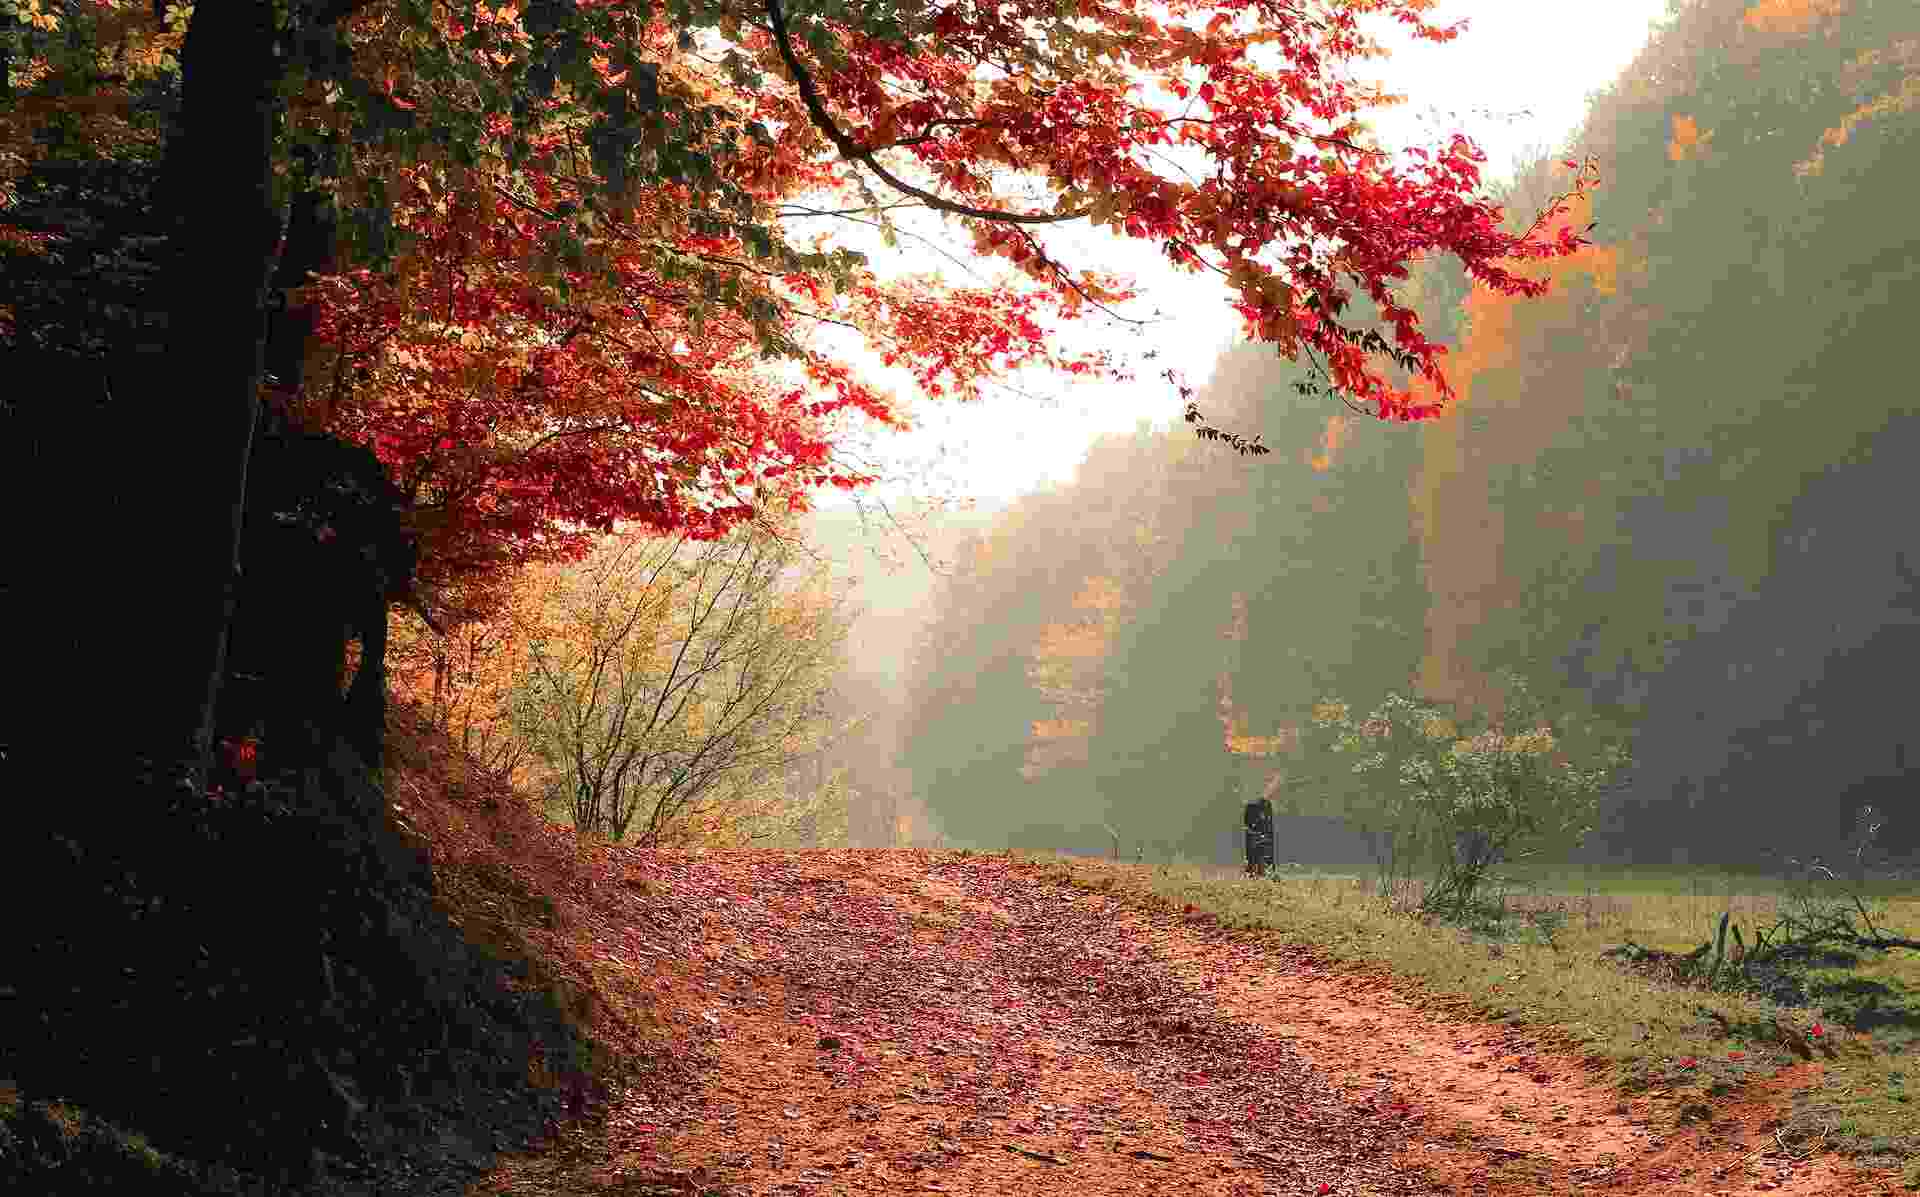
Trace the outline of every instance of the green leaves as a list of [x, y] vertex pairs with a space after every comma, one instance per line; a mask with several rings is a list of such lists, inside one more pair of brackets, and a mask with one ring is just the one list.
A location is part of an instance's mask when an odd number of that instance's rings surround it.
[[1329, 751], [1353, 758], [1352, 774], [1381, 783], [1355, 798], [1344, 814], [1359, 826], [1388, 830], [1431, 856], [1436, 871], [1434, 891], [1467, 903], [1485, 871], [1500, 860], [1522, 858], [1547, 845], [1566, 846], [1584, 836], [1594, 817], [1601, 789], [1629, 760], [1616, 745], [1604, 745], [1584, 767], [1575, 763], [1520, 676], [1507, 673], [1507, 704], [1500, 723], [1476, 719], [1466, 713], [1391, 693], [1363, 719], [1354, 718], [1345, 703], [1323, 701], [1314, 716]]

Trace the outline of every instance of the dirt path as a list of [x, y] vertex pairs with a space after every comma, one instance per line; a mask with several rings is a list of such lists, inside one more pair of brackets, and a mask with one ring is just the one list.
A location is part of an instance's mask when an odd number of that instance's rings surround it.
[[1828, 1158], [1795, 1164], [1771, 1138], [1787, 1092], [1812, 1076], [1786, 1073], [1767, 1092], [1715, 1110], [1712, 1123], [1680, 1130], [1675, 1112], [1648, 1098], [1627, 1105], [1592, 1081], [1579, 1062], [1541, 1051], [1505, 1025], [1455, 1021], [1407, 1002], [1382, 980], [1326, 968], [1303, 953], [1261, 945], [1182, 915], [1146, 913], [1052, 883], [1007, 858], [917, 853], [834, 852], [640, 856], [646, 876], [664, 884], [656, 922], [627, 943], [696, 1064], [697, 1083], [674, 1097], [626, 1095], [603, 1130], [570, 1150], [506, 1162], [473, 1193], [532, 1194], [1150, 1193], [1387, 1195], [1552, 1193], [1865, 1195], [1894, 1189]]

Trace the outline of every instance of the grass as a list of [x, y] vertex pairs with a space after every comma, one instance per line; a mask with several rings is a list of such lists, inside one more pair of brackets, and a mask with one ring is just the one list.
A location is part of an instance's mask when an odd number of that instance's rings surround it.
[[[1150, 903], [1192, 904], [1231, 928], [1270, 930], [1339, 961], [1384, 966], [1433, 1000], [1541, 1030], [1604, 1067], [1622, 1091], [1670, 1093], [1678, 1108], [1729, 1093], [1797, 1061], [1789, 1042], [1818, 1022], [1824, 1077], [1798, 1099], [1786, 1134], [1827, 1145], [1874, 1165], [1902, 1168], [1910, 1187], [1920, 1187], [1920, 951], [1838, 953], [1797, 974], [1809, 1004], [1782, 1006], [1767, 996], [1678, 986], [1627, 970], [1600, 953], [1630, 940], [1647, 947], [1686, 952], [1711, 938], [1722, 912], [1746, 930], [1768, 925], [1790, 895], [1783, 879], [1729, 874], [1535, 868], [1508, 879], [1500, 904], [1506, 916], [1469, 930], [1396, 914], [1365, 872], [1283, 868], [1274, 879], [1250, 879], [1235, 871], [1186, 863], [1157, 866], [1039, 855], [1063, 879], [1084, 887], [1108, 887]], [[1920, 885], [1870, 884], [1864, 896], [1878, 926], [1920, 933]]]

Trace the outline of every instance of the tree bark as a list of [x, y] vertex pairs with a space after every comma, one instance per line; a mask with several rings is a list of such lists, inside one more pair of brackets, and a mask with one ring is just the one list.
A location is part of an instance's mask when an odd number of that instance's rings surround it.
[[281, 110], [272, 5], [258, 0], [200, 0], [182, 48], [183, 104], [165, 154], [164, 186], [171, 217], [171, 259], [159, 283], [167, 322], [163, 343], [138, 346], [139, 376], [120, 380], [113, 407], [126, 449], [118, 526], [132, 534], [135, 546], [158, 554], [159, 583], [140, 596], [141, 618], [129, 619], [119, 672], [129, 687], [127, 713], [133, 751], [162, 770], [162, 780], [204, 783], [227, 628], [235, 602], [242, 506], [262, 372], [266, 289], [278, 256], [284, 208], [274, 198], [272, 163]]

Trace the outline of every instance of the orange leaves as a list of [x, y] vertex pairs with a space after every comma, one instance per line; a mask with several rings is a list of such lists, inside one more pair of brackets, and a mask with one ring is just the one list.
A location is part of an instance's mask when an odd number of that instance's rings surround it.
[[1104, 669], [1123, 615], [1133, 604], [1117, 579], [1106, 575], [1090, 575], [1070, 600], [1072, 610], [1096, 613], [1092, 617], [1043, 625], [1029, 653], [1028, 679], [1038, 695], [1058, 710], [1057, 718], [1033, 722], [1032, 740], [1022, 772], [1030, 781], [1057, 767], [1085, 764], [1104, 693]]
[[1335, 414], [1328, 417], [1325, 430], [1318, 451], [1306, 450], [1305, 457], [1308, 465], [1316, 472], [1324, 472], [1333, 466], [1342, 447], [1351, 436], [1352, 422], [1350, 418]]
[[1046, 740], [1068, 738], [1086, 738], [1091, 734], [1091, 721], [1080, 719], [1034, 720], [1031, 725], [1031, 735], [1037, 740]]
[[1059, 661], [1087, 662], [1103, 659], [1110, 645], [1109, 630], [1103, 621], [1084, 621], [1075, 623], [1052, 623], [1043, 627], [1033, 651], [1034, 658], [1042, 664]]
[[1225, 747], [1230, 754], [1263, 758], [1279, 755], [1289, 750], [1292, 742], [1290, 738], [1279, 734], [1271, 736], [1255, 736], [1230, 732], [1225, 739]]
[[1756, 0], [1742, 14], [1742, 21], [1747, 28], [1761, 33], [1783, 37], [1805, 36], [1825, 22], [1843, 14], [1851, 7], [1850, 0]]
[[1712, 135], [1711, 130], [1701, 133], [1693, 117], [1677, 114], [1672, 117], [1672, 132], [1667, 151], [1670, 161], [1681, 162], [1705, 153], [1710, 146]]
[[1243, 661], [1242, 653], [1250, 635], [1249, 606], [1244, 592], [1235, 591], [1231, 596], [1229, 617], [1221, 629], [1221, 636], [1232, 645], [1227, 654], [1227, 664], [1216, 677], [1217, 709], [1223, 732], [1223, 746], [1232, 755], [1264, 757], [1277, 754], [1289, 745], [1283, 733], [1265, 737], [1249, 734], [1249, 716], [1238, 706], [1233, 693], [1233, 669]]
[[1076, 610], [1088, 610], [1110, 612], [1123, 610], [1132, 604], [1115, 579], [1104, 576], [1089, 576], [1071, 603]]
[[[1901, 113], [1920, 110], [1920, 39], [1900, 39], [1881, 49], [1860, 54], [1845, 64], [1842, 74], [1844, 84], [1854, 89], [1860, 101], [1833, 126], [1825, 130], [1813, 153], [1795, 164], [1794, 171], [1800, 177], [1816, 177], [1823, 173], [1827, 149], [1845, 145], [1861, 126]], [[1892, 82], [1878, 95], [1870, 94], [1878, 81], [1892, 75]]]

